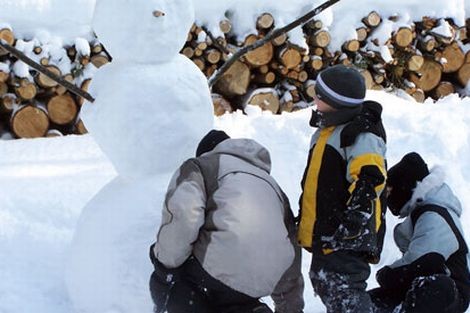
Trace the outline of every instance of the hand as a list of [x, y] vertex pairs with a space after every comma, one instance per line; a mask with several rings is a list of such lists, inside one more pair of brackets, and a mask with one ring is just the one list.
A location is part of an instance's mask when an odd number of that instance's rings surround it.
[[162, 283], [171, 285], [181, 280], [183, 273], [183, 267], [181, 266], [174, 268], [168, 268], [157, 259], [154, 253], [154, 249], [155, 243], [150, 248], [150, 253], [149, 251], [150, 258], [153, 264], [155, 269], [154, 274], [156, 277], [156, 279]]

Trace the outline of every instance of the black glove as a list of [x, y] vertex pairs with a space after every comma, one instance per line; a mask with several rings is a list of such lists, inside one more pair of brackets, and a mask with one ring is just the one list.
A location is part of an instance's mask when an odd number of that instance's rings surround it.
[[155, 244], [153, 244], [150, 248], [149, 254], [155, 270], [154, 271], [155, 278], [160, 282], [165, 284], [172, 285], [177, 282], [182, 280], [183, 275], [183, 265], [176, 268], [168, 268], [158, 260], [155, 256], [153, 251]]
[[445, 264], [445, 259], [441, 254], [433, 252], [425, 255], [419, 258], [410, 264], [394, 268], [386, 266], [379, 270], [376, 275], [376, 279], [380, 286], [387, 289], [406, 290], [410, 288], [413, 281], [416, 277], [429, 276], [440, 274], [450, 275], [450, 271]]

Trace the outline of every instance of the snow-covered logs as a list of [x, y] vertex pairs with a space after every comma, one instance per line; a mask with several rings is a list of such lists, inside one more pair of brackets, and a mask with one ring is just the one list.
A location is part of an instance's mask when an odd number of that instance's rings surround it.
[[[65, 134], [82, 134], [87, 132], [78, 116], [79, 111], [84, 100], [70, 93], [67, 89], [45, 75], [38, 72], [9, 54], [2, 50], [0, 56], [0, 137], [10, 138], [9, 133], [17, 138], [33, 138], [53, 135], [58, 133]], [[26, 40], [15, 38], [14, 31], [8, 28], [0, 29], [0, 38], [20, 51], [56, 75], [86, 91], [89, 85], [94, 71], [112, 60], [101, 43], [96, 40], [89, 42], [78, 37], [72, 45], [63, 47], [53, 46], [49, 43], [41, 43], [38, 39]]]
[[[250, 103], [250, 95], [257, 92], [261, 88], [270, 88], [273, 97], [280, 99], [279, 109], [276, 113], [294, 110], [304, 107], [312, 101], [314, 81], [318, 72], [326, 67], [336, 64], [343, 64], [357, 67], [363, 75], [369, 89], [384, 89], [399, 88], [404, 90], [421, 103], [428, 97], [436, 99], [463, 88], [470, 79], [470, 56], [463, 53], [462, 45], [470, 42], [467, 28], [455, 25], [450, 19], [438, 19], [425, 17], [421, 20], [409, 25], [403, 25], [398, 16], [385, 17], [374, 11], [362, 19], [356, 31], [357, 36], [343, 43], [338, 51], [334, 51], [331, 45], [332, 39], [327, 27], [319, 20], [313, 20], [303, 26], [303, 31], [308, 50], [291, 42], [286, 34], [248, 53], [232, 66], [215, 86], [217, 112], [221, 113], [220, 98], [224, 99], [223, 103], [231, 103], [232, 109], [243, 108]], [[253, 28], [257, 31], [249, 35], [242, 40], [231, 32], [232, 24], [229, 20], [220, 21], [220, 26], [223, 36], [216, 38], [204, 27], [193, 25], [182, 53], [193, 60], [196, 65], [209, 77], [237, 50], [263, 37], [276, 26], [276, 21], [271, 14], [266, 13], [259, 16]], [[391, 23], [393, 26], [388, 38], [384, 38], [383, 32]], [[215, 57], [214, 51], [220, 52]]]

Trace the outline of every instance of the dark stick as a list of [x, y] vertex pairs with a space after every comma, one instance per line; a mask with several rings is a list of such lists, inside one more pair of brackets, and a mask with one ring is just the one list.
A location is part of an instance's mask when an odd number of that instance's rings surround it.
[[269, 41], [279, 36], [284, 33], [286, 33], [298, 26], [304, 24], [317, 15], [329, 7], [340, 1], [341, 0], [328, 0], [322, 4], [298, 19], [285, 26], [281, 28], [275, 29], [271, 31], [263, 38], [253, 43], [252, 45], [246, 46], [239, 50], [228, 60], [224, 64], [209, 80], [209, 86], [212, 87], [230, 67], [234, 63], [242, 56], [248, 52], [253, 50], [263, 45]]
[[92, 103], [96, 100], [90, 95], [90, 94], [79, 88], [62, 78], [57, 75], [28, 57], [23, 53], [15, 48], [11, 46], [4, 41], [0, 39], [0, 47], [4, 49], [17, 58], [39, 72], [45, 75], [67, 89], [68, 90], [76, 95], [85, 99]]

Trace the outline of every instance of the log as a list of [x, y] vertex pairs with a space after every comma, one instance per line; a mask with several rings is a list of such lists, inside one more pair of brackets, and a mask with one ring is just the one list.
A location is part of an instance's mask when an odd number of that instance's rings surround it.
[[214, 86], [215, 90], [223, 95], [231, 97], [232, 96], [237, 96], [245, 95], [250, 82], [251, 75], [249, 67], [245, 64], [237, 60], [224, 74], [217, 82]]
[[263, 88], [261, 89], [256, 89], [250, 94], [246, 103], [248, 105], [252, 105], [259, 106], [263, 110], [270, 111], [275, 115], [279, 110], [280, 105], [280, 101], [277, 93], [275, 89], [269, 88]]
[[[83, 81], [80, 87], [80, 89], [84, 91], [85, 92], [87, 92], [91, 83], [91, 79], [85, 79], [87, 80]], [[85, 100], [84, 98], [80, 97], [78, 97], [78, 99], [77, 104], [81, 107], [83, 104]]]
[[8, 73], [1, 71], [0, 72], [0, 83], [6, 83], [10, 76], [9, 73]]
[[415, 100], [415, 101], [420, 103], [424, 103], [426, 96], [423, 90], [418, 88], [416, 88], [411, 94], [411, 95]]
[[410, 28], [406, 27], [400, 27], [396, 32], [393, 37], [394, 41], [396, 45], [402, 48], [408, 47], [412, 42], [414, 38], [415, 34]]
[[[58, 95], [62, 95], [66, 93], [68, 89], [61, 85], [59, 85], [53, 88], [55, 93]], [[67, 81], [73, 84], [74, 78], [72, 74], [68, 74], [63, 77], [65, 81]]]
[[264, 84], [269, 85], [273, 83], [275, 81], [276, 77], [275, 73], [270, 71], [269, 72], [262, 74], [264, 73], [255, 74], [252, 80], [252, 81], [260, 84]]
[[356, 52], [358, 51], [360, 47], [360, 43], [359, 40], [349, 40], [343, 44], [343, 50], [350, 52]]
[[441, 79], [442, 73], [442, 66], [438, 63], [434, 61], [429, 59], [425, 59], [424, 63], [420, 70], [415, 73], [410, 73], [410, 78], [413, 83], [419, 88], [423, 90], [424, 92], [428, 92], [435, 88], [439, 83]]
[[430, 17], [426, 16], [425, 15], [422, 19], [422, 23], [421, 24], [424, 30], [430, 30], [436, 27], [438, 23], [438, 20], [435, 18]]
[[256, 24], [257, 29], [262, 31], [266, 31], [270, 29], [274, 24], [274, 20], [273, 16], [269, 13], [263, 13], [262, 15], [258, 17]]
[[231, 31], [232, 27], [232, 25], [230, 21], [225, 19], [219, 22], [219, 27], [222, 32], [222, 33], [227, 34]]
[[457, 71], [463, 64], [465, 60], [465, 56], [463, 52], [458, 43], [454, 41], [451, 45], [445, 47], [442, 53], [442, 58], [446, 58], [447, 62], [443, 64], [443, 72], [446, 73], [452, 73]]
[[331, 40], [331, 37], [328, 31], [324, 30], [320, 30], [316, 32], [315, 32], [310, 39], [311, 44], [314, 46], [324, 48], [328, 46]]
[[99, 54], [104, 51], [102, 44], [98, 43], [98, 44], [93, 45], [91, 50], [93, 54]]
[[278, 36], [273, 39], [272, 40], [272, 44], [275, 46], [280, 46], [286, 43], [288, 37], [286, 33], [284, 33]]
[[[247, 63], [254, 67], [257, 67], [268, 64], [272, 60], [274, 52], [273, 46], [271, 42], [267, 42], [266, 44], [245, 54], [245, 59]], [[250, 35], [245, 39], [244, 46], [248, 46], [251, 45], [259, 39], [261, 39], [255, 35]]]
[[365, 84], [367, 89], [371, 89], [374, 84], [374, 80], [372, 75], [369, 70], [363, 69], [359, 71], [363, 77], [365, 81]]
[[186, 47], [182, 50], [182, 54], [186, 56], [186, 57], [190, 59], [193, 58], [194, 54], [194, 49], [191, 47], [188, 46]]
[[213, 93], [211, 96], [212, 96], [213, 107], [213, 111], [215, 116], [221, 116], [225, 114], [225, 113], [229, 113], [233, 112], [232, 106], [231, 105], [229, 101], [225, 99], [222, 95]]
[[307, 80], [303, 86], [304, 95], [306, 95], [309, 100], [313, 100], [316, 94], [315, 89], [315, 81], [311, 80]]
[[470, 80], [470, 63], [466, 63], [458, 70], [457, 75], [457, 79], [462, 86], [465, 87], [466, 87]]
[[75, 127], [74, 133], [79, 134], [87, 134], [88, 132], [88, 131], [85, 126], [82, 120], [80, 118], [75, 125], [74, 129]]
[[205, 68], [204, 73], [206, 77], [209, 77], [213, 75], [217, 69], [217, 65], [215, 64], [213, 64]]
[[7, 93], [1, 97], [0, 104], [0, 113], [4, 113], [11, 114], [14, 110], [20, 103], [20, 102], [16, 95], [15, 94]]
[[35, 107], [31, 105], [25, 105], [19, 109], [12, 115], [10, 123], [12, 130], [16, 137], [21, 138], [36, 138], [45, 136], [49, 127], [49, 120], [48, 116], [45, 111], [39, 108]]
[[8, 93], [8, 88], [9, 90], [7, 83], [3, 82], [0, 82], [0, 97]]
[[[7, 28], [2, 28], [4, 29], [0, 29], [0, 41], [3, 40], [8, 44], [12, 47], [15, 41], [15, 38], [13, 33], [12, 30], [11, 30]], [[0, 56], [6, 55], [8, 52], [1, 48], [0, 49]]]
[[362, 42], [366, 40], [368, 36], [368, 29], [365, 27], [360, 27], [356, 29], [357, 39], [360, 42]]
[[99, 68], [106, 64], [110, 62], [110, 61], [107, 55], [103, 53], [104, 54], [99, 54], [92, 56], [90, 60], [93, 65], [97, 68]]
[[286, 47], [280, 50], [278, 58], [283, 65], [288, 69], [292, 69], [296, 67], [300, 64], [302, 60], [302, 56], [300, 52], [296, 49], [292, 47]]
[[421, 37], [418, 40], [418, 47], [425, 52], [431, 52], [436, 48], [438, 44], [436, 40], [433, 36], [427, 35], [429, 36]]
[[375, 28], [376, 27], [381, 23], [382, 19], [380, 15], [375, 11], [372, 11], [364, 18], [362, 20], [363, 23], [371, 28]]
[[445, 81], [441, 81], [434, 91], [434, 95], [436, 99], [439, 99], [449, 95], [455, 92], [455, 88], [452, 83]]
[[75, 121], [76, 117], [78, 113], [78, 109], [74, 99], [68, 94], [58, 95], [50, 99], [47, 105], [47, 110], [49, 115], [49, 119], [54, 123], [60, 125], [66, 125], [70, 124]]
[[216, 64], [221, 60], [222, 56], [221, 52], [215, 49], [208, 49], [207, 51], [206, 49], [204, 56], [207, 61], [211, 64]]
[[27, 79], [21, 79], [19, 83], [19, 86], [15, 87], [15, 94], [23, 100], [27, 101], [31, 100], [35, 98], [37, 94], [37, 89], [35, 84]]
[[[45, 88], [51, 88], [57, 86], [58, 84], [56, 81], [50, 78], [42, 73], [38, 73], [40, 74], [36, 76], [36, 82], [40, 87]], [[61, 76], [61, 72], [59, 68], [53, 65], [49, 65], [45, 68], [54, 74], [58, 76]]]
[[193, 60], [192, 60], [201, 71], [204, 71], [205, 69], [205, 61], [201, 58], [193, 58]]
[[414, 71], [412, 72], [418, 71], [420, 70], [424, 63], [424, 57], [420, 55], [418, 55], [414, 54], [416, 55], [411, 55], [407, 61], [406, 66], [409, 71]]
[[33, 51], [36, 55], [40, 55], [41, 54], [43, 50], [42, 47], [38, 46], [37, 46], [35, 47], [34, 47]]
[[298, 77], [297, 80], [302, 83], [306, 82], [308, 80], [309, 76], [307, 71], [303, 70], [298, 73]]

